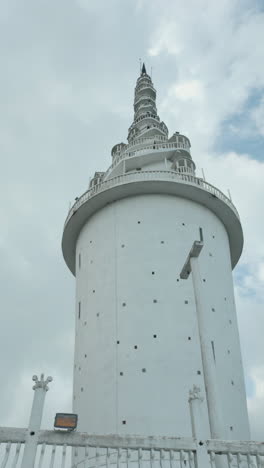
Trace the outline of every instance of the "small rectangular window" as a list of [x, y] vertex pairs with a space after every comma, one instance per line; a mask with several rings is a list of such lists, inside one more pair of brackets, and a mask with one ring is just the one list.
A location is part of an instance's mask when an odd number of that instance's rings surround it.
[[80, 320], [81, 316], [81, 302], [79, 302], [78, 305], [78, 317]]
[[178, 166], [184, 166], [185, 164], [184, 160], [180, 160], [178, 164], [180, 165]]

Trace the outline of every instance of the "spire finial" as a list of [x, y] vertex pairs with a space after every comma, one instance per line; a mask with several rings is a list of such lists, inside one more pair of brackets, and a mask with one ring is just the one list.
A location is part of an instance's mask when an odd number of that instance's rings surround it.
[[141, 76], [145, 74], [147, 74], [145, 64], [144, 62], [141, 70]]

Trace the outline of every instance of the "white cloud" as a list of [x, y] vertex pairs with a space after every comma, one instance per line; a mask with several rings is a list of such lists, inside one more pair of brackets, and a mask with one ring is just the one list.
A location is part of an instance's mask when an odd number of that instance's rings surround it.
[[258, 277], [261, 282], [264, 282], [264, 263], [261, 263], [259, 264]]
[[203, 95], [203, 88], [202, 83], [197, 80], [189, 80], [187, 81], [178, 83], [174, 85], [169, 89], [168, 93], [170, 98], [175, 97], [178, 99], [183, 101], [187, 101], [191, 99], [202, 99]]
[[264, 407], [263, 403], [264, 399], [264, 365], [257, 367], [251, 368], [250, 373], [251, 378], [254, 383], [255, 390], [255, 394], [254, 398], [248, 399], [248, 406], [249, 412], [251, 419], [254, 423], [252, 426], [251, 435], [253, 439], [259, 440], [263, 440], [263, 429]]
[[[164, 49], [169, 53], [175, 55], [179, 54], [183, 50], [183, 46], [178, 39], [177, 23], [173, 20], [169, 20], [169, 18], [166, 18], [159, 27], [159, 28], [156, 34], [156, 41], [155, 45], [152, 45], [148, 50], [148, 54], [153, 57], [155, 57], [161, 54]], [[171, 41], [171, 37], [173, 37], [173, 41]]]
[[[159, 55], [159, 61], [164, 54], [176, 55], [175, 64], [177, 71], [176, 80], [171, 73], [170, 85], [161, 103], [162, 112], [169, 115], [170, 125], [175, 121], [181, 124], [183, 131], [187, 130], [192, 137], [193, 142], [201, 147], [201, 136], [204, 136], [201, 149], [205, 150], [210, 147], [221, 130], [222, 123], [231, 116], [241, 111], [251, 92], [258, 88], [263, 87], [263, 61], [261, 44], [264, 38], [263, 28], [264, 20], [264, 14], [253, 9], [251, 2], [243, 2], [245, 7], [241, 9], [241, 2], [220, 2], [203, 1], [189, 2], [187, 6], [182, 1], [171, 2], [166, 0], [160, 16], [155, 16], [156, 26], [150, 41], [151, 45], [149, 52], [153, 57]], [[261, 133], [263, 118], [261, 105], [255, 113], [256, 122]], [[186, 87], [190, 90], [190, 98], [199, 96], [202, 100], [191, 99], [186, 103], [184, 99]], [[153, 9], [158, 7], [159, 2], [154, 2]], [[193, 89], [193, 83], [197, 83]]]
[[264, 96], [260, 101], [260, 102], [251, 113], [251, 118], [255, 124], [258, 132], [263, 136], [264, 136]]

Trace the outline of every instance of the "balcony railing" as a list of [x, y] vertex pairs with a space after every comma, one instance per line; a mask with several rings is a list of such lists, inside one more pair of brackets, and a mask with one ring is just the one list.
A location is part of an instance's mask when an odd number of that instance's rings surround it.
[[[264, 443], [258, 442], [211, 440], [202, 441], [192, 438], [154, 437], [133, 436], [127, 435], [120, 436], [116, 435], [97, 436], [84, 433], [56, 431], [38, 431], [38, 447], [34, 467], [51, 468], [98, 468], [103, 467], [108, 468], [112, 467], [121, 468], [215, 468], [219, 466], [229, 468], [264, 468]], [[0, 428], [0, 468], [19, 468], [21, 465], [26, 437], [27, 429]]]
[[90, 199], [96, 195], [115, 186], [129, 183], [156, 180], [188, 184], [199, 187], [199, 188], [208, 192], [215, 197], [220, 199], [228, 205], [234, 212], [239, 219], [239, 216], [237, 211], [231, 200], [218, 189], [217, 188], [201, 179], [191, 175], [181, 174], [174, 171], [166, 171], [160, 170], [158, 171], [140, 171], [123, 174], [104, 181], [91, 188], [82, 195], [75, 203], [69, 211], [68, 215], [65, 222], [65, 227], [69, 220], [80, 207]]
[[140, 110], [144, 109], [145, 111], [148, 107], [149, 108], [153, 109], [157, 114], [157, 109], [155, 104], [152, 102], [146, 102], [148, 103], [143, 103], [138, 106], [135, 112], [136, 115]]
[[[143, 144], [148, 142], [151, 140], [148, 138], [142, 138], [135, 143], [132, 143], [126, 146], [114, 159], [111, 165], [105, 173], [105, 178], [109, 174], [116, 165], [122, 160], [130, 157], [139, 156], [147, 152], [160, 151], [169, 149], [183, 149], [190, 152], [190, 147], [184, 143], [180, 143], [176, 142], [168, 143], [166, 137], [158, 137], [156, 136], [151, 138], [152, 143], [147, 144], [142, 147], [138, 149], [133, 151], [133, 147], [137, 145], [142, 141]], [[156, 143], [156, 141], [163, 141], [160, 143]], [[155, 142], [154, 144], [153, 139]]]
[[146, 114], [148, 113], [144, 114], [140, 116], [135, 120], [134, 121], [130, 128], [140, 121], [144, 120], [145, 119], [154, 119], [156, 121], [160, 122], [160, 117], [159, 119], [158, 115], [152, 114]]
[[151, 96], [147, 95], [142, 95], [138, 97], [134, 102], [134, 106], [136, 106], [138, 102], [140, 102], [142, 100], [151, 100], [155, 105], [156, 103], [155, 99]]
[[139, 97], [138, 96], [138, 94], [142, 92], [143, 91], [148, 91], [150, 90], [153, 94], [153, 96], [156, 96], [156, 91], [154, 87], [149, 83], [149, 84], [146, 83], [141, 85], [136, 88], [135, 96]]
[[153, 141], [157, 141], [168, 142], [168, 139], [164, 136], [158, 135], [154, 135], [156, 136], [135, 138], [133, 142], [126, 146], [125, 150], [127, 151], [128, 150], [136, 145], [140, 144], [144, 143], [143, 144], [152, 142], [153, 145]]

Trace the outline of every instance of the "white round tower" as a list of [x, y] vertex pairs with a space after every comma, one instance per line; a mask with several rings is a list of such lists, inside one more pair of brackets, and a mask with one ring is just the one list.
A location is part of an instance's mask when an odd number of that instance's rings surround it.
[[191, 158], [189, 138], [176, 132], [168, 139], [168, 128], [158, 117], [156, 107], [156, 92], [143, 64], [135, 89], [134, 120], [128, 132], [128, 144], [119, 143], [112, 150], [112, 164], [105, 173], [97, 172], [91, 182], [89, 190], [78, 199], [70, 210], [65, 223], [62, 244], [64, 258], [70, 270], [76, 277], [76, 325], [73, 410], [79, 415], [78, 430], [91, 433], [104, 434], [110, 433], [123, 434], [191, 436], [192, 431], [188, 400], [190, 390], [196, 385], [204, 396], [202, 407], [202, 424], [205, 438], [250, 439], [245, 390], [233, 289], [232, 270], [238, 261], [243, 247], [243, 235], [238, 213], [231, 200], [216, 188], [195, 175], [195, 165]]

